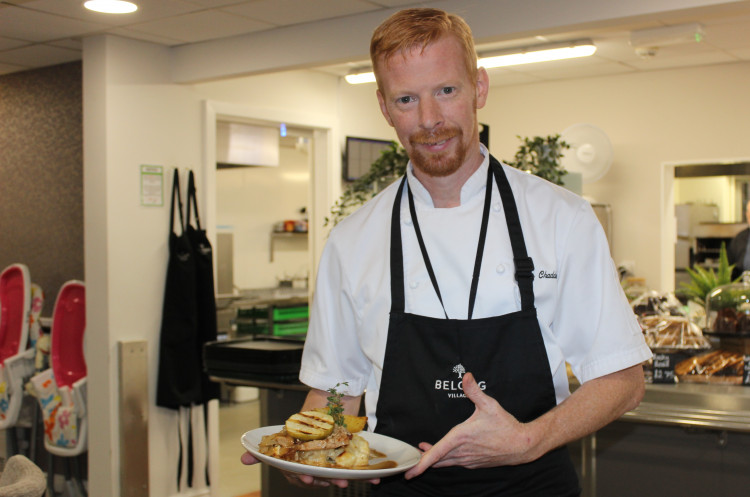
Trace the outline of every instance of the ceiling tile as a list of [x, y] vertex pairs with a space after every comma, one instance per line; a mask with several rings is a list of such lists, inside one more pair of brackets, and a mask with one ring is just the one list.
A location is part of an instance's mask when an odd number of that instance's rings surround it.
[[0, 62], [0, 75], [13, 73], [15, 72], [22, 71], [29, 68], [22, 66], [9, 64], [5, 64]]
[[104, 29], [107, 25], [88, 22], [18, 7], [7, 7], [0, 10], [0, 32], [5, 36], [30, 41], [46, 41], [76, 36]]
[[107, 14], [91, 11], [83, 7], [83, 0], [32, 0], [23, 5], [27, 8], [76, 19], [105, 24], [111, 26], [118, 26], [149, 21], [183, 14], [204, 9], [200, 5], [184, 0], [136, 0], [139, 9], [134, 12], [126, 14]]
[[236, 35], [271, 28], [271, 25], [249, 19], [231, 15], [224, 12], [212, 10], [207, 10], [129, 26], [132, 30], [179, 40], [185, 43], [197, 42]]
[[127, 27], [119, 27], [108, 30], [108, 33], [126, 38], [134, 39], [154, 43], [161, 44], [167, 46], [174, 46], [184, 44], [183, 40], [172, 38], [158, 34], [153, 34], [149, 32], [137, 31]]
[[78, 51], [41, 44], [36, 44], [8, 51], [0, 52], [0, 63], [17, 65], [25, 67], [42, 67], [80, 60], [82, 54]]
[[371, 2], [386, 7], [409, 6], [414, 6], [415, 2], [414, 0], [371, 0]]
[[368, 1], [356, 0], [257, 0], [222, 8], [222, 11], [244, 16], [278, 26], [288, 25], [314, 21], [330, 18], [340, 17], [380, 9]]
[[705, 52], [687, 55], [669, 56], [658, 55], [650, 59], [640, 59], [631, 63], [632, 66], [640, 70], [651, 70], [695, 66], [720, 63], [732, 62], [736, 62], [735, 58], [728, 54], [720, 51]]
[[30, 42], [10, 38], [0, 37], [0, 51], [19, 47], [24, 45], [28, 45]]

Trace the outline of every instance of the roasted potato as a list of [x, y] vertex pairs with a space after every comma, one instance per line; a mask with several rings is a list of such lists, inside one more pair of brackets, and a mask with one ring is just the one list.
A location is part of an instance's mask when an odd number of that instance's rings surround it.
[[[344, 423], [350, 433], [356, 433], [362, 431], [365, 427], [367, 423], [367, 416], [354, 416], [344, 414]], [[328, 413], [329, 409], [325, 407], [314, 408], [314, 411], [322, 413]]]

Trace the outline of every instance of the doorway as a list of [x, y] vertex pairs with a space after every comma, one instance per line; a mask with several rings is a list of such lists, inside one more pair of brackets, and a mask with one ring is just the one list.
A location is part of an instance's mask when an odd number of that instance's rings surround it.
[[661, 286], [664, 291], [673, 291], [689, 280], [685, 268], [698, 264], [710, 269], [718, 264], [719, 251], [722, 242], [726, 244], [742, 229], [748, 225], [744, 217], [745, 206], [750, 197], [750, 160], [728, 160], [696, 163], [665, 163], [662, 169], [662, 182], [663, 186], [661, 256], [662, 267]]
[[[308, 295], [313, 286], [317, 265], [326, 237], [323, 221], [335, 199], [341, 194], [341, 158], [337, 144], [337, 123], [330, 117], [297, 114], [293, 112], [269, 110], [205, 100], [203, 108], [203, 155], [199, 181], [204, 185], [205, 225], [210, 240], [216, 245], [218, 232], [217, 199], [216, 134], [217, 122], [223, 120], [249, 122], [279, 128], [282, 123], [295, 134], [295, 145], [298, 136], [307, 140], [308, 154], [307, 171], [305, 177], [307, 193], [305, 202], [308, 221], [307, 246]], [[240, 412], [221, 409], [216, 401], [209, 405], [208, 428], [209, 476], [212, 486], [217, 485], [219, 497], [237, 497], [235, 483], [252, 484], [254, 473], [257, 482], [258, 468], [242, 467], [237, 459], [241, 451], [238, 441], [244, 431], [259, 427], [257, 420], [258, 400], [250, 400], [246, 406], [238, 406]], [[229, 459], [235, 463], [224, 465], [235, 470], [236, 476], [227, 475], [219, 462], [228, 451]], [[264, 247], [269, 247], [263, 256], [265, 262], [270, 258], [270, 226], [266, 233]], [[228, 416], [240, 420], [240, 424], [228, 423]], [[224, 425], [220, 427], [220, 419], [225, 420]]]

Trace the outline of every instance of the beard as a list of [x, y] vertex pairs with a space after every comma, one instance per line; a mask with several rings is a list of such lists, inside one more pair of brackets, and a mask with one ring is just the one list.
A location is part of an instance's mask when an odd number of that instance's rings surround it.
[[[445, 177], [454, 173], [462, 166], [467, 154], [467, 148], [464, 142], [463, 130], [459, 127], [442, 128], [433, 132], [423, 131], [412, 134], [409, 138], [409, 142], [412, 146], [410, 157], [415, 168], [433, 177]], [[426, 153], [418, 146], [424, 144], [434, 144], [455, 137], [457, 142], [453, 149], [437, 153]]]

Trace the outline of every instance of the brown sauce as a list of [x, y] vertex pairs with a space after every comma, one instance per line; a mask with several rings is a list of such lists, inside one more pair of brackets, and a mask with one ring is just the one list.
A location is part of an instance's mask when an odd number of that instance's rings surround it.
[[366, 466], [357, 466], [351, 469], [362, 470], [376, 470], [394, 468], [397, 466], [397, 462], [390, 460], [386, 460], [374, 464], [370, 464]]

